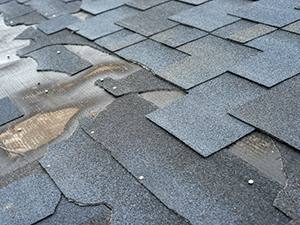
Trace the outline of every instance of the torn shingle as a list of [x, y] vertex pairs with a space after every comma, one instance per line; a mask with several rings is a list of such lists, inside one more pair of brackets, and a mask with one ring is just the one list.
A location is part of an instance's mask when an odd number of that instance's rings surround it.
[[282, 27], [300, 19], [300, 11], [294, 9], [294, 2], [292, 1], [276, 0], [278, 1], [270, 0], [263, 0], [265, 1], [260, 1], [249, 4], [243, 7], [232, 12], [228, 11], [229, 14], [249, 20], [277, 27]]
[[254, 100], [250, 101], [239, 107], [228, 112], [235, 117], [279, 139], [300, 150], [300, 110], [299, 112], [300, 104], [300, 90], [299, 92], [300, 87], [299, 78], [298, 81], [293, 84], [292, 88], [285, 90], [274, 90], [267, 94], [261, 96]]
[[218, 151], [234, 142], [253, 131], [254, 128], [228, 115], [227, 111], [248, 101], [257, 97], [262, 94], [266, 93], [267, 90], [264, 88], [230, 74], [225, 74], [221, 76], [189, 90], [189, 94], [183, 98], [146, 116], [152, 121], [175, 136], [203, 156], [206, 157]]
[[100, 145], [94, 141], [79, 127], [70, 138], [50, 147], [48, 152], [45, 157], [40, 160], [41, 165], [47, 170], [51, 177], [66, 197], [84, 205], [95, 204], [108, 204], [113, 210], [113, 224], [154, 224], [158, 223], [165, 224], [186, 224], [185, 220], [168, 209], [159, 201], [129, 173]]
[[124, 78], [119, 80], [115, 80], [111, 78], [106, 78], [102, 80], [96, 80], [95, 84], [103, 88], [110, 93], [117, 97], [125, 94], [134, 93], [140, 93], [152, 91], [163, 90], [179, 90], [179, 89], [155, 76], [150, 72], [144, 69], [142, 69]]
[[163, 3], [168, 1], [170, 0], [151, 0], [153, 1], [145, 0], [131, 0], [127, 2], [126, 1], [126, 5], [142, 10], [146, 10], [152, 7]]
[[[272, 206], [273, 201], [281, 187], [278, 183], [270, 180], [235, 156], [224, 150], [205, 159], [171, 135], [148, 120], [145, 116], [157, 109], [154, 105], [134, 95], [127, 95], [117, 99], [96, 117], [90, 120], [82, 119], [80, 124], [88, 134], [101, 144], [131, 173], [138, 179], [143, 176], [139, 181], [168, 207], [186, 218], [193, 224], [198, 224], [200, 220], [202, 224], [253, 224], [257, 223], [266, 224], [285, 224], [290, 220], [282, 213]], [[248, 185], [249, 178], [255, 181], [254, 185]]]
[[169, 65], [177, 62], [187, 57], [189, 55], [163, 45], [160, 43], [150, 40], [145, 40], [131, 46], [125, 48], [114, 53], [128, 60], [132, 60], [142, 64], [154, 71], [156, 71]]
[[198, 39], [206, 35], [207, 35], [207, 33], [194, 28], [191, 28], [187, 26], [181, 25], [180, 25], [167, 30], [150, 37], [152, 39], [156, 41], [164, 44], [171, 47], [176, 48], [182, 45], [192, 41], [196, 39]]
[[59, 45], [54, 45], [52, 46], [48, 46], [35, 51], [28, 54], [24, 55], [24, 57], [30, 57], [36, 60], [38, 64], [37, 70], [40, 71], [52, 71], [63, 72], [68, 74], [73, 75], [92, 66], [92, 64], [82, 59], [78, 56], [64, 47]]
[[121, 30], [116, 32], [95, 40], [95, 43], [102, 47], [103, 47], [111, 51], [116, 51], [129, 46], [146, 39], [146, 38], [136, 33], [132, 32], [128, 30], [123, 29]]
[[191, 57], [187, 57], [182, 60], [166, 66], [158, 71], [156, 71], [157, 75], [185, 89], [191, 88], [206, 81], [218, 76], [227, 71], [231, 64], [240, 62], [244, 59], [256, 55], [258, 51], [220, 38], [209, 35], [200, 39], [187, 44], [177, 49], [191, 55]]
[[4, 97], [6, 98], [0, 99], [0, 126], [5, 124], [11, 121], [19, 118], [23, 116], [23, 114], [18, 108], [12, 101], [9, 97]]
[[90, 13], [94, 15], [102, 13], [106, 11], [114, 9], [119, 7], [125, 4], [129, 0], [86, 0], [82, 2], [81, 9]]
[[44, 32], [46, 34], [51, 34], [64, 29], [69, 25], [76, 23], [80, 21], [80, 19], [75, 16], [73, 16], [69, 14], [66, 14], [61, 16], [53, 18], [47, 21], [41, 23], [37, 25], [37, 28]]
[[80, 5], [83, 3], [80, 1], [74, 1], [67, 3], [64, 2], [60, 0], [42, 0], [44, 1], [36, 0], [30, 0], [24, 4], [29, 5], [36, 10], [41, 14], [46, 17], [48, 18], [52, 18], [60, 16], [64, 14], [73, 13], [80, 11]]
[[[117, 21], [133, 15], [137, 13], [139, 11], [138, 10], [125, 6], [122, 7], [118, 8], [98, 15], [87, 19], [84, 21], [68, 26], [68, 29], [70, 29], [83, 36], [91, 40], [95, 40], [96, 39], [115, 32], [124, 29], [120, 26], [113, 24]], [[97, 26], [94, 25], [97, 24]]]
[[52, 181], [47, 174], [32, 174], [7, 186], [0, 189], [0, 202], [1, 206], [0, 213], [0, 224], [31, 224], [36, 222], [54, 213], [56, 207], [60, 200], [61, 196], [60, 192]]
[[111, 217], [111, 210], [104, 205], [86, 206], [83, 207], [76, 204], [68, 201], [63, 195], [62, 198], [57, 207], [54, 214], [49, 217], [44, 219], [36, 224], [37, 225], [59, 224], [70, 225], [82, 225], [92, 219], [95, 222], [90, 224], [107, 225], [112, 224], [110, 223]]
[[42, 32], [40, 30], [36, 30], [33, 28], [28, 28], [22, 33], [18, 36], [17, 35], [16, 39], [31, 39], [30, 43], [31, 44], [17, 51], [18, 55], [23, 56], [32, 52], [38, 50], [47, 46], [49, 46], [61, 44], [66, 45], [86, 45], [94, 48], [100, 50], [101, 50], [105, 51], [100, 47], [87, 39], [76, 34], [72, 34], [71, 32], [67, 30], [63, 30], [58, 32], [51, 35], [46, 35]]
[[145, 36], [150, 36], [160, 32], [171, 28], [177, 25], [178, 23], [171, 21], [166, 18], [184, 10], [191, 8], [191, 6], [179, 2], [171, 1], [157, 6], [133, 16], [124, 19], [116, 22], [117, 25], [124, 27], [128, 29], [136, 32]]
[[214, 0], [192, 8], [169, 17], [170, 20], [183, 24], [185, 24], [206, 31], [210, 32], [216, 29], [234, 22], [239, 20], [239, 18], [232, 16], [228, 15], [227, 13], [241, 6], [249, 3], [249, 1], [241, 0], [243, 1], [238, 1], [228, 0]]

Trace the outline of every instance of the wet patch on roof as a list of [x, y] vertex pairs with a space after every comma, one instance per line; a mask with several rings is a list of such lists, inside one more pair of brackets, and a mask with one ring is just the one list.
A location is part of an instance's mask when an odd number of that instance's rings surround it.
[[183, 98], [146, 116], [152, 121], [175, 136], [203, 156], [206, 157], [218, 151], [234, 142], [253, 131], [254, 128], [228, 115], [227, 111], [245, 103], [250, 100], [255, 98], [262, 94], [266, 93], [266, 89], [250, 82], [230, 74], [225, 74], [221, 76], [189, 90], [189, 94]]
[[182, 45], [195, 40], [204, 36], [208, 34], [207, 33], [199, 30], [197, 29], [182, 25], [180, 25], [167, 30], [150, 37], [152, 39], [156, 41], [164, 44], [171, 47], [176, 48]]
[[170, 0], [151, 0], [153, 1], [145, 0], [131, 0], [127, 2], [126, 5], [142, 10], [146, 10], [152, 7], [166, 2]]
[[56, 71], [66, 73], [70, 75], [73, 75], [92, 66], [92, 64], [82, 59], [78, 56], [64, 47], [60, 45], [55, 45], [51, 46], [48, 46], [30, 53], [23, 56], [26, 57], [30, 57], [36, 60], [38, 64], [37, 70], [40, 71]]
[[163, 45], [160, 43], [150, 40], [146, 40], [125, 48], [114, 53], [120, 56], [127, 59], [127, 60], [131, 60], [142, 64], [154, 71], [156, 71], [169, 65], [177, 62], [187, 57], [189, 55]]
[[228, 36], [228, 40], [229, 39], [242, 43], [245, 43], [263, 35], [267, 34], [275, 30], [276, 30], [276, 28], [261, 24], [257, 24], [249, 28]]
[[170, 1], [152, 8], [133, 16], [116, 22], [116, 24], [136, 32], [145, 36], [150, 36], [163, 31], [171, 28], [177, 25], [178, 23], [168, 20], [168, 17], [173, 15], [184, 10], [191, 8], [191, 6], [183, 3], [178, 2]]
[[145, 224], [149, 223], [176, 224], [186, 224], [185, 220], [168, 209], [144, 187], [113, 158], [108, 151], [104, 150], [104, 148], [93, 140], [79, 127], [70, 138], [50, 147], [46, 156], [39, 161], [67, 198], [86, 205], [93, 204], [108, 204], [113, 210], [113, 224]]
[[179, 13], [173, 16], [169, 17], [170, 20], [175, 21], [179, 23], [184, 24], [204, 30], [210, 32], [216, 29], [224, 26], [239, 20], [240, 18], [235, 17], [227, 14], [229, 12], [239, 7], [249, 3], [249, 1], [241, 0], [243, 1], [223, 0], [213, 0], [215, 1], [210, 1], [204, 4], [197, 6], [185, 11]]
[[294, 9], [294, 1], [286, 1], [280, 0], [276, 1], [272, 0], [263, 0], [265, 1], [260, 1], [249, 4], [243, 7], [232, 12], [227, 11], [232, 15], [246, 19], [252, 21], [258, 22], [269, 25], [277, 27], [282, 27], [300, 19], [300, 11]]
[[61, 196], [60, 192], [55, 185], [48, 175], [44, 174], [32, 174], [7, 186], [0, 189], [0, 201], [1, 205], [0, 214], [0, 220], [1, 224], [32, 224], [53, 214], [58, 203], [59, 203]]
[[82, 2], [81, 9], [90, 13], [94, 15], [102, 13], [106, 11], [111, 10], [115, 8], [119, 7], [125, 4], [129, 0], [99, 0], [101, 1], [93, 0], [86, 0]]
[[162, 80], [151, 73], [151, 72], [144, 69], [142, 69], [124, 78], [117, 80], [115, 80], [111, 78], [105, 78], [102, 80], [96, 80], [95, 84], [103, 88], [110, 93], [117, 97], [125, 94], [134, 93], [140, 93], [152, 91], [163, 90], [179, 90], [179, 89], [172, 85]]
[[23, 114], [18, 108], [12, 101], [9, 97], [5, 97], [5, 98], [0, 99], [0, 126], [1, 126], [11, 121], [19, 118], [23, 116]]
[[[81, 120], [82, 126], [87, 133], [111, 152], [114, 157], [148, 189], [168, 207], [186, 218], [192, 223], [197, 224], [200, 220], [203, 224], [256, 223], [286, 224], [290, 219], [271, 205], [281, 187], [277, 182], [269, 180], [237, 157], [224, 150], [205, 159], [171, 135], [148, 120], [145, 115], [157, 109], [154, 105], [134, 95], [128, 95], [117, 99], [96, 117], [90, 120], [85, 119]], [[252, 185], [247, 184], [250, 178], [256, 182]]]
[[261, 96], [256, 99], [252, 100], [237, 108], [230, 111], [229, 113], [235, 117], [267, 133], [279, 139], [300, 150], [300, 110], [299, 112], [300, 104], [300, 90], [300, 83], [298, 78], [298, 82], [296, 79], [292, 87], [287, 88], [286, 90], [276, 89], [267, 94]]
[[35, 224], [37, 225], [50, 224], [78, 225], [88, 224], [88, 221], [92, 219], [95, 222], [89, 224], [107, 225], [112, 224], [110, 223], [111, 217], [111, 210], [104, 205], [88, 206], [78, 206], [77, 204], [69, 202], [63, 195], [61, 200], [56, 209], [53, 215]]
[[[133, 15], [140, 11], [137, 10], [126, 6], [121, 7], [98, 15], [87, 19], [84, 21], [68, 26], [68, 29], [70, 29], [83, 36], [91, 40], [95, 40], [96, 39], [115, 32], [124, 29], [120, 26], [113, 24], [117, 21]], [[94, 25], [97, 24], [97, 26]]]
[[33, 11], [33, 10], [31, 7], [20, 4], [18, 2], [14, 1], [10, 1], [6, 3], [0, 5], [0, 13], [1, 11], [4, 15], [4, 19], [6, 22], [6, 23], [10, 24], [11, 20], [13, 20], [13, 19], [27, 14]]
[[193, 56], [191, 56], [155, 72], [161, 77], [185, 89], [191, 88], [197, 85], [220, 75], [221, 74], [226, 72], [232, 63], [237, 63], [258, 53], [258, 51], [220, 38], [209, 35], [200, 39], [187, 44], [177, 49]]
[[141, 35], [125, 29], [123, 29], [121, 30], [116, 32], [95, 40], [95, 43], [102, 47], [103, 47], [111, 51], [116, 51], [129, 46], [146, 39], [146, 38]]
[[285, 175], [283, 170], [281, 158], [281, 154], [275, 143], [273, 139], [266, 135], [260, 132], [256, 131], [246, 136], [229, 147], [229, 152], [239, 157], [243, 160], [257, 168], [260, 172], [266, 175], [274, 180], [279, 182], [281, 185], [285, 186], [287, 179]]
[[60, 0], [42, 0], [44, 1], [36, 0], [31, 0], [24, 3], [25, 5], [29, 5], [36, 10], [45, 17], [50, 18], [56, 17], [64, 14], [73, 13], [80, 11], [80, 5], [83, 3], [80, 1], [74, 1], [67, 3], [64, 2]]
[[291, 24], [281, 29], [295, 33], [300, 34], [300, 21], [298, 21], [296, 22]]
[[18, 17], [14, 18], [10, 21], [6, 21], [6, 24], [10, 26], [21, 25], [21, 24], [28, 25], [38, 24], [39, 23], [47, 20], [47, 18], [46, 18], [37, 12], [35, 11], [33, 11], [25, 15]]
[[17, 51], [18, 55], [22, 57], [27, 54], [45, 47], [55, 45], [86, 45], [94, 48], [99, 50], [103, 50], [101, 47], [88, 40], [87, 39], [76, 34], [72, 34], [71, 32], [67, 30], [63, 30], [58, 32], [51, 35], [47, 35], [43, 33], [43, 32], [39, 30], [35, 30], [34, 28], [28, 28], [23, 33], [16, 37], [16, 38], [21, 39], [31, 39], [30, 41], [30, 45], [27, 46]]
[[53, 18], [52, 19], [41, 23], [37, 25], [37, 28], [44, 32], [46, 34], [51, 34], [64, 29], [68, 26], [74, 23], [76, 23], [80, 21], [80, 19], [75, 16], [73, 16], [69, 14], [66, 14], [61, 16]]

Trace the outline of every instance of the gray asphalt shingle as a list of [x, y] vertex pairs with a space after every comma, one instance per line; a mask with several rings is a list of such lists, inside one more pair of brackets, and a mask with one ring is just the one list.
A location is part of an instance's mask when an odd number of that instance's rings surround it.
[[27, 14], [33, 11], [33, 10], [31, 7], [20, 4], [18, 2], [14, 1], [10, 1], [0, 5], [0, 12], [2, 12], [4, 16], [4, 20], [7, 21], [8, 24], [10, 24], [13, 19]]
[[249, 1], [241, 0], [242, 1], [226, 0], [214, 0], [192, 8], [188, 10], [179, 13], [173, 16], [170, 16], [169, 19], [176, 22], [198, 28], [202, 30], [210, 32], [216, 29], [224, 26], [239, 20], [239, 18], [227, 14], [227, 13], [241, 6], [249, 3]]
[[115, 8], [119, 7], [125, 4], [128, 0], [84, 0], [81, 6], [81, 9], [90, 13], [94, 15], [102, 13], [106, 11], [111, 10]]
[[129, 173], [100, 145], [94, 141], [79, 127], [72, 135], [69, 139], [65, 140], [50, 147], [48, 152], [45, 157], [40, 160], [41, 165], [43, 166], [66, 197], [72, 199], [78, 203], [87, 204], [99, 204], [104, 203], [109, 205], [113, 210], [113, 224], [155, 224], [159, 223], [164, 224], [187, 224], [184, 220], [171, 211], [165, 206]]
[[121, 50], [114, 52], [118, 55], [128, 60], [132, 60], [136, 62], [140, 63], [146, 66], [152, 70], [156, 72], [160, 69], [177, 62], [189, 56], [188, 55], [177, 50], [173, 49], [154, 41], [150, 40], [145, 40], [143, 41], [125, 48]]
[[[145, 115], [157, 109], [154, 105], [134, 95], [127, 95], [116, 100], [103, 111], [99, 113], [95, 119], [81, 121], [82, 126], [89, 135], [104, 146], [124, 167], [138, 179], [143, 176], [139, 181], [168, 207], [186, 218], [193, 224], [215, 224], [227, 224], [231, 223], [240, 224], [244, 223], [251, 224], [256, 223], [285, 224], [290, 220], [271, 205], [281, 187], [278, 183], [266, 178], [243, 161], [231, 154], [226, 149], [205, 159], [171, 135], [148, 120]], [[249, 179], [256, 180], [254, 185], [247, 184]]]
[[178, 23], [168, 20], [168, 17], [185, 10], [191, 8], [191, 6], [180, 2], [170, 1], [152, 8], [133, 16], [116, 22], [116, 24], [138, 33], [146, 36], [150, 36], [168, 29], [177, 25]]
[[31, 57], [37, 61], [38, 65], [37, 70], [40, 71], [52, 71], [63, 72], [68, 74], [73, 75], [92, 66], [92, 64], [82, 59], [74, 53], [70, 51], [64, 47], [60, 45], [51, 45], [53, 46], [48, 46], [32, 52], [28, 54], [24, 55], [24, 57]]
[[129, 0], [131, 1], [127, 1], [126, 4], [127, 5], [141, 10], [145, 10], [155, 6], [163, 3], [168, 1], [170, 0], [151, 0], [153, 1], [145, 0]]
[[232, 109], [248, 101], [257, 97], [262, 94], [266, 93], [266, 89], [243, 79], [230, 74], [225, 74], [221, 76], [189, 90], [189, 94], [175, 102], [146, 116], [159, 126], [166, 130], [189, 146], [203, 156], [206, 157], [218, 151], [236, 141], [254, 130], [254, 128], [238, 120], [227, 114], [228, 110]]
[[1, 206], [0, 213], [0, 224], [32, 224], [53, 214], [58, 203], [59, 203], [61, 196], [60, 192], [48, 175], [44, 174], [32, 174], [7, 186], [0, 189], [0, 202]]
[[23, 116], [23, 114], [18, 108], [12, 101], [9, 97], [4, 97], [6, 98], [0, 99], [0, 126], [1, 126], [11, 121]]
[[[81, 35], [91, 40], [95, 40], [96, 39], [115, 32], [124, 29], [120, 26], [113, 24], [117, 21], [133, 15], [137, 13], [139, 11], [138, 10], [125, 6], [106, 12], [102, 13], [96, 16], [89, 18], [84, 21], [68, 26], [68, 29], [72, 30]], [[94, 25], [97, 24], [97, 26]]]
[[29, 25], [37, 24], [39, 23], [47, 20], [47, 18], [46, 18], [37, 12], [35, 11], [33, 11], [29, 13], [19, 17], [13, 18], [13, 19], [9, 21], [4, 21], [7, 23], [5, 24], [9, 26], [22, 25], [20, 24]]

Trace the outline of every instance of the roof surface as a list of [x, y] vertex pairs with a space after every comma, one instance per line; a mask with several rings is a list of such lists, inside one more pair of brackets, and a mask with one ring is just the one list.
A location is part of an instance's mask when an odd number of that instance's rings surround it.
[[299, 0], [171, 0], [0, 0], [0, 50], [0, 224], [208, 224], [300, 224], [300, 76], [300, 19]]

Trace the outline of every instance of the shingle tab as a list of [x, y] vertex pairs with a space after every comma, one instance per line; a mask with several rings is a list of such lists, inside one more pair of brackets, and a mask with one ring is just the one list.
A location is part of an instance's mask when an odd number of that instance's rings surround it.
[[179, 2], [171, 1], [157, 6], [133, 16], [116, 22], [116, 24], [136, 32], [145, 36], [150, 36], [160, 32], [168, 29], [177, 25], [178, 23], [168, 20], [168, 17], [185, 10], [190, 8], [192, 6]]
[[187, 26], [181, 25], [180, 25], [167, 30], [150, 37], [152, 39], [159, 42], [171, 47], [176, 48], [182, 45], [204, 36], [208, 34], [195, 28], [191, 28]]
[[81, 9], [90, 13], [94, 15], [102, 13], [106, 11], [114, 9], [123, 5], [127, 2], [129, 1], [127, 0], [84, 0], [81, 6]]
[[32, 224], [54, 213], [56, 207], [61, 197], [61, 193], [47, 174], [31, 174], [31, 175], [15, 182], [1, 189], [0, 190], [0, 202], [1, 206], [0, 213], [0, 224]]
[[111, 51], [116, 51], [129, 46], [146, 39], [146, 38], [138, 34], [125, 29], [123, 29], [121, 30], [116, 32], [95, 40], [95, 43], [102, 47], [103, 47]]
[[92, 66], [92, 64], [82, 59], [78, 56], [64, 47], [59, 45], [55, 45], [51, 46], [48, 46], [25, 55], [25, 57], [31, 57], [33, 58], [37, 61], [38, 65], [37, 71], [54, 71], [63, 72], [68, 74], [73, 75]]
[[118, 55], [127, 59], [128, 60], [132, 60], [142, 64], [146, 66], [154, 71], [156, 71], [169, 65], [179, 61], [187, 57], [189, 55], [163, 45], [157, 42], [150, 40], [146, 40], [136, 44], [115, 52]]
[[[281, 187], [278, 183], [267, 179], [260, 173], [235, 156], [224, 150], [205, 159], [171, 135], [148, 120], [145, 115], [157, 109], [154, 105], [134, 95], [119, 97], [94, 119], [81, 121], [84, 130], [99, 143], [103, 145], [125, 168], [137, 178], [144, 176], [139, 181], [168, 207], [186, 218], [193, 224], [198, 224], [200, 220], [202, 224], [241, 224], [245, 223], [250, 224], [260, 223], [285, 224], [290, 220], [282, 213], [275, 209], [272, 205], [274, 199]], [[256, 180], [253, 186], [248, 185], [248, 179]]]
[[145, 10], [155, 6], [163, 3], [168, 1], [170, 0], [150, 0], [152, 1], [146, 0], [131, 0], [127, 2], [126, 5], [142, 10]]
[[9, 97], [4, 97], [6, 98], [0, 99], [0, 126], [5, 124], [11, 121], [23, 116], [23, 114], [18, 108], [11, 100]]
[[[68, 28], [85, 37], [91, 40], [95, 40], [96, 39], [115, 32], [124, 29], [120, 26], [113, 24], [117, 21], [133, 15], [139, 12], [135, 9], [125, 6], [122, 7], [118, 8], [98, 15], [85, 20], [85, 21], [73, 24], [73, 25], [68, 26]], [[97, 26], [94, 25], [97, 24]]]
[[31, 7], [20, 4], [18, 2], [14, 1], [10, 1], [0, 5], [0, 12], [2, 12], [4, 16], [4, 20], [9, 24], [13, 19], [27, 14], [33, 11], [33, 10]]
[[39, 161], [66, 197], [75, 201], [86, 205], [100, 204], [107, 203], [113, 210], [113, 224], [186, 224], [183, 218], [178, 216], [166, 207], [151, 193], [143, 186], [114, 159], [107, 150], [93, 140], [79, 127], [72, 135], [69, 139], [65, 140], [50, 147], [48, 152], [45, 157]]
[[170, 16], [169, 19], [179, 23], [184, 24], [204, 30], [210, 32], [216, 29], [234, 22], [239, 20], [239, 18], [228, 15], [227, 13], [245, 4], [249, 3], [249, 1], [241, 0], [243, 1], [237, 1], [227, 0], [214, 0], [192, 8], [188, 10], [179, 13], [173, 16]]
[[281, 29], [295, 33], [300, 34], [300, 21], [298, 21], [296, 22], [291, 24]]

